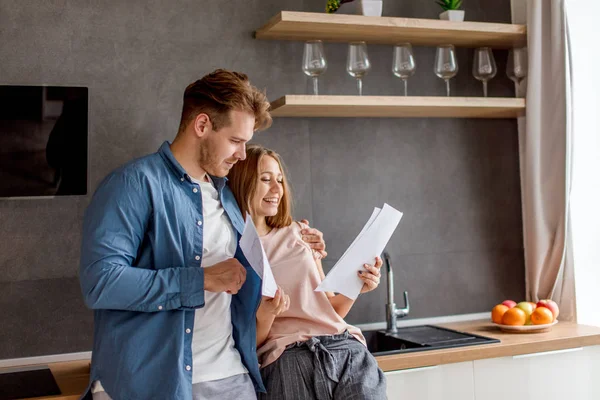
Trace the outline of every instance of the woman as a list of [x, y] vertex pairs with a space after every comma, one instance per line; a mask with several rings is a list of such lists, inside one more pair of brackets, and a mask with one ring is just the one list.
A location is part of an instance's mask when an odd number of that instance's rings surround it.
[[[359, 329], [348, 324], [343, 320], [355, 302], [344, 295], [313, 291], [324, 278], [319, 254], [311, 250], [302, 240], [301, 230], [307, 226], [293, 221], [291, 215], [291, 197], [280, 157], [274, 151], [255, 145], [247, 147], [247, 158], [235, 164], [229, 173], [229, 183], [243, 215], [250, 213], [261, 239], [279, 289], [273, 299], [263, 298], [257, 312], [257, 346], [262, 375], [268, 394], [259, 394], [259, 399], [385, 399], [385, 377], [366, 347], [364, 337]], [[378, 287], [382, 262], [378, 256], [374, 265], [365, 265], [358, 275], [364, 282], [361, 294]]]

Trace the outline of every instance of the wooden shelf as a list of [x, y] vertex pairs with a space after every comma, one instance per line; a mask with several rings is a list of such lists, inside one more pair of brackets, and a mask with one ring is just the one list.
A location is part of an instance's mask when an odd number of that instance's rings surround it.
[[407, 41], [414, 45], [431, 46], [442, 44], [452, 44], [462, 47], [478, 47], [487, 46], [495, 48], [505, 48], [526, 46], [526, 26], [513, 24], [474, 22], [458, 22], [429, 19], [399, 18], [393, 17], [371, 17], [351, 15], [282, 11], [271, 19], [268, 23], [255, 32], [256, 39], [271, 40], [285, 40], [302, 41], [319, 39], [324, 41], [339, 42], [363, 41], [380, 44], [394, 44]]
[[515, 118], [525, 114], [525, 100], [521, 98], [497, 98], [457, 97], [424, 97], [410, 96], [406, 97], [388, 96], [321, 96], [299, 95], [287, 95], [276, 100], [271, 103], [271, 116], [276, 117], [384, 117], [388, 118], [407, 117], [472, 118]]

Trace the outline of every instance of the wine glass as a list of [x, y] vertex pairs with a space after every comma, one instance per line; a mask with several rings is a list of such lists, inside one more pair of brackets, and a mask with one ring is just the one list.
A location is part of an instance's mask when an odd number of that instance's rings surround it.
[[518, 88], [520, 88], [520, 84], [523, 79], [527, 76], [528, 60], [527, 47], [521, 48], [516, 48], [509, 51], [508, 59], [506, 69], [507, 76], [513, 81], [514, 81]]
[[327, 63], [324, 52], [322, 40], [313, 40], [305, 42], [303, 60], [303, 72], [308, 76], [312, 78], [313, 84], [313, 94], [318, 96], [318, 76], [326, 71], [327, 67]]
[[412, 49], [412, 47], [409, 43], [405, 43], [394, 46], [392, 71], [395, 76], [402, 79], [404, 84], [404, 96], [407, 96], [407, 81], [415, 72], [416, 66]]
[[359, 95], [362, 96], [362, 79], [371, 68], [370, 62], [368, 56], [366, 42], [354, 42], [349, 44], [349, 47], [347, 61], [347, 72], [353, 77], [357, 79], [357, 84]]
[[437, 46], [435, 61], [434, 71], [437, 76], [445, 81], [447, 96], [450, 96], [450, 89], [449, 80], [458, 74], [458, 65], [456, 60], [455, 49], [454, 45], [443, 45], [438, 47]]
[[476, 49], [473, 61], [473, 76], [477, 79], [483, 82], [483, 89], [484, 97], [488, 97], [487, 85], [488, 81], [492, 79], [496, 75], [497, 69], [492, 50], [488, 47], [482, 47]]

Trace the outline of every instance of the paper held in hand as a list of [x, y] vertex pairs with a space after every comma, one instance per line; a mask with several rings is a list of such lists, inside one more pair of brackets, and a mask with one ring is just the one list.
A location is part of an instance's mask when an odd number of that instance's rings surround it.
[[251, 217], [247, 214], [243, 233], [239, 243], [240, 247], [251, 266], [262, 280], [262, 295], [273, 298], [275, 295], [278, 288], [276, 283], [268, 260], [261, 243], [260, 238]]
[[380, 255], [385, 248], [401, 219], [404, 214], [385, 203], [383, 209], [375, 208], [370, 218], [356, 238], [346, 251], [315, 290], [320, 291], [327, 291], [340, 293], [352, 299], [357, 299], [364, 283], [356, 273], [361, 270], [366, 271], [362, 265], [367, 264], [374, 265], [375, 257]]

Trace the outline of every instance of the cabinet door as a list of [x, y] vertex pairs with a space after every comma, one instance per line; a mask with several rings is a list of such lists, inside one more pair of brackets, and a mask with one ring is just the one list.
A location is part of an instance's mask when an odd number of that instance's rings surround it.
[[386, 372], [387, 382], [387, 392], [388, 400], [474, 400], [473, 371], [473, 362], [459, 363]]
[[600, 387], [597, 382], [600, 375], [600, 346], [592, 346], [583, 348], [577, 348], [507, 357], [474, 361], [475, 400], [595, 400], [600, 399]]

